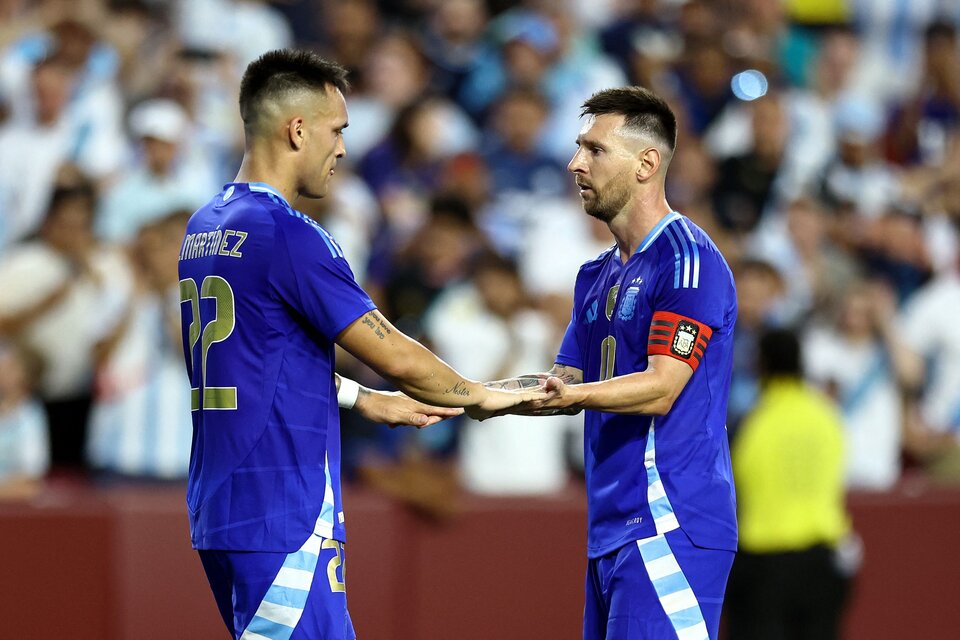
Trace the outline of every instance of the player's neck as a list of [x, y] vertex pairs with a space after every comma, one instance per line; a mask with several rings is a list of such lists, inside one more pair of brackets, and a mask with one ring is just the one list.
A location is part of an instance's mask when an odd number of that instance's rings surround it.
[[658, 191], [645, 198], [641, 196], [636, 199], [629, 208], [609, 222], [609, 226], [619, 248], [621, 260], [625, 263], [637, 250], [642, 242], [659, 221], [672, 212], [662, 191]]
[[281, 159], [271, 157], [262, 153], [252, 152], [248, 150], [244, 155], [240, 168], [234, 182], [243, 183], [265, 183], [276, 189], [290, 203], [295, 202], [297, 195], [296, 184], [289, 171], [284, 170], [284, 164]]

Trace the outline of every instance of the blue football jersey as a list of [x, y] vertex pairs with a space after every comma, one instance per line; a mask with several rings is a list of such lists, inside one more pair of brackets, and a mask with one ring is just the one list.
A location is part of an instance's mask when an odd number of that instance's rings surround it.
[[736, 550], [737, 536], [734, 489], [725, 422], [732, 363], [732, 333], [737, 313], [735, 287], [729, 266], [708, 236], [688, 219], [674, 211], [662, 219], [643, 240], [636, 253], [623, 263], [616, 246], [581, 267], [576, 283], [573, 314], [556, 362], [583, 370], [585, 383], [645, 371], [649, 354], [664, 354], [687, 362], [695, 371], [666, 416], [630, 415], [585, 411], [585, 461], [588, 498], [588, 556], [597, 558], [631, 541], [682, 528], [698, 546]]
[[181, 315], [185, 359], [192, 389], [193, 436], [187, 496], [193, 546], [199, 549], [244, 550], [287, 552], [298, 549], [312, 533], [345, 542], [340, 484], [340, 437], [334, 373], [334, 338], [357, 318], [376, 307], [357, 283], [339, 247], [319, 224], [291, 208], [278, 191], [263, 183], [233, 183], [190, 217], [179, 259]]

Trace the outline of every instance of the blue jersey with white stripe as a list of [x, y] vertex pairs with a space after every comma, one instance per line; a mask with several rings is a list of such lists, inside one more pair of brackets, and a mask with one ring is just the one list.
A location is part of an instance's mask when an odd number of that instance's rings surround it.
[[654, 227], [633, 255], [624, 264], [616, 246], [581, 267], [576, 283], [573, 315], [556, 362], [581, 369], [586, 383], [646, 370], [649, 344], [656, 342], [650, 332], [654, 314], [659, 312], [689, 320], [678, 324], [713, 331], [707, 346], [698, 352], [680, 329], [669, 337], [680, 353], [697, 356], [699, 365], [666, 416], [622, 415], [592, 411], [585, 412], [585, 460], [588, 497], [588, 556], [597, 558], [631, 541], [656, 535], [681, 527], [699, 546], [735, 550], [737, 540], [734, 491], [725, 423], [732, 362], [732, 333], [737, 311], [733, 278], [727, 263], [707, 235], [687, 218], [673, 211]]
[[334, 378], [334, 338], [357, 318], [375, 307], [356, 281], [339, 247], [320, 225], [292, 208], [275, 189], [262, 183], [230, 184], [190, 218], [179, 258], [180, 294], [184, 353], [192, 387], [193, 438], [187, 495], [193, 545], [198, 549], [296, 551], [312, 533], [345, 541], [339, 478], [340, 454], [339, 417]]

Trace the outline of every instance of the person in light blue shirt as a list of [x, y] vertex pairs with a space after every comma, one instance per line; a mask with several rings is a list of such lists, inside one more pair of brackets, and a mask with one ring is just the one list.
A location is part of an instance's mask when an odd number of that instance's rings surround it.
[[189, 136], [192, 125], [186, 112], [174, 101], [167, 99], [146, 100], [134, 108], [129, 117], [130, 130], [137, 142], [136, 158], [131, 167], [125, 169], [100, 201], [96, 215], [95, 230], [101, 239], [124, 243], [132, 242], [142, 226], [162, 218], [172, 211], [179, 209], [194, 210], [208, 200], [208, 194], [219, 186], [214, 177], [214, 165], [210, 153]]
[[17, 344], [0, 342], [0, 495], [28, 495], [36, 487], [36, 482], [44, 476], [50, 465], [50, 455], [46, 416], [41, 405], [30, 393], [39, 372], [39, 357]]

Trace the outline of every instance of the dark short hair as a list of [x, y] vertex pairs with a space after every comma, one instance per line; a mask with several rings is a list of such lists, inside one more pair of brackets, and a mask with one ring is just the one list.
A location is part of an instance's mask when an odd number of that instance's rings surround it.
[[766, 378], [782, 376], [793, 377], [802, 377], [801, 347], [796, 332], [790, 329], [778, 328], [766, 330], [760, 337], [758, 347], [759, 368], [761, 377]]
[[624, 116], [626, 126], [640, 131], [658, 139], [667, 145], [671, 153], [676, 148], [677, 129], [676, 116], [664, 100], [648, 89], [637, 85], [603, 90], [594, 94], [582, 104], [581, 116], [593, 115], [619, 114]]
[[92, 212], [96, 204], [96, 192], [94, 186], [90, 183], [85, 181], [74, 185], [64, 185], [56, 186], [52, 192], [48, 204], [48, 218], [56, 216], [64, 204], [76, 200], [82, 200], [90, 211]]
[[304, 50], [281, 49], [265, 53], [248, 65], [241, 81], [239, 103], [241, 117], [247, 130], [252, 126], [258, 114], [258, 108], [263, 100], [279, 97], [288, 92], [303, 90], [323, 91], [329, 86], [344, 92], [349, 88], [348, 71], [337, 63], [323, 58], [315, 53]]

